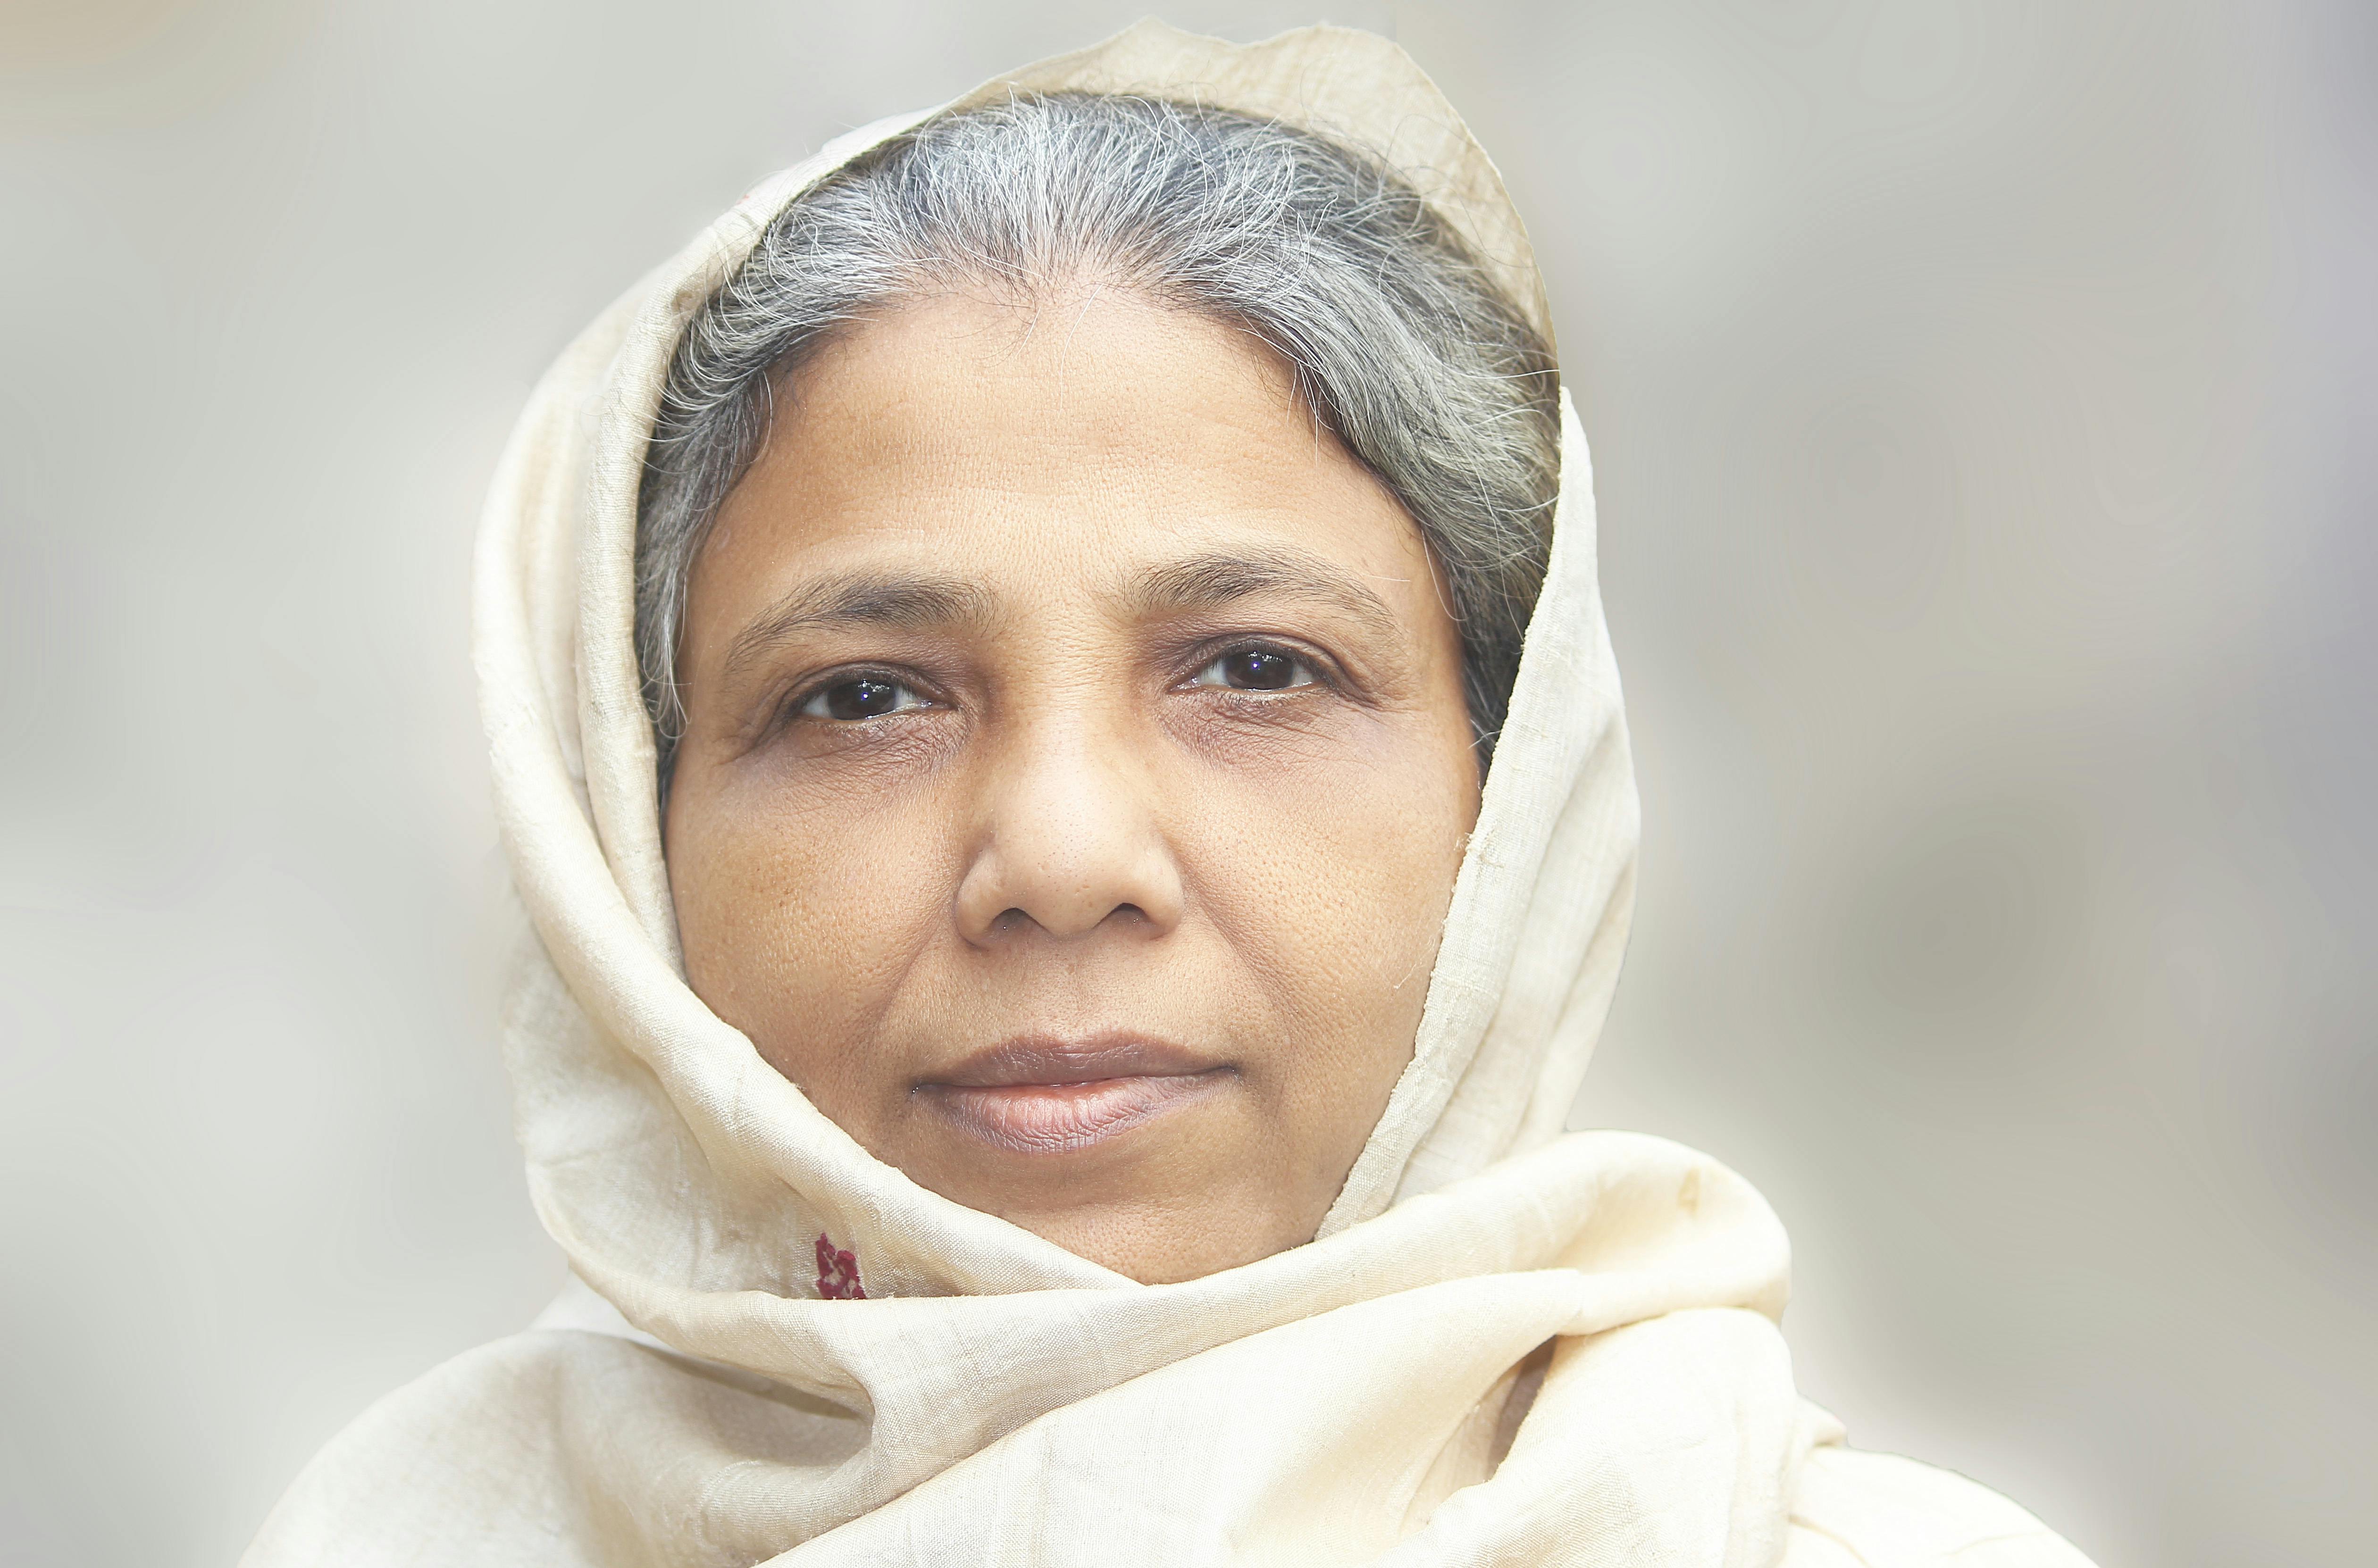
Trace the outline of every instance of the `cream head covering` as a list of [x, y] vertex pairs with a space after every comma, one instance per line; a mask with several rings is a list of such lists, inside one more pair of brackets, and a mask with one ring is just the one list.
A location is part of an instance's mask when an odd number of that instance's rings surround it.
[[[2078, 1563], [2079, 1558], [2014, 1506], [1952, 1477], [1838, 1448], [1839, 1427], [1796, 1396], [1777, 1322], [1786, 1295], [1787, 1244], [1773, 1214], [1738, 1177], [1691, 1151], [1631, 1134], [1561, 1134], [1615, 987], [1631, 906], [1639, 812], [1616, 673], [1600, 604], [1585, 439], [1565, 405], [1563, 484], [1548, 573], [1449, 914], [1412, 1059], [1315, 1243], [1201, 1280], [1147, 1287], [926, 1190], [869, 1155], [691, 992], [681, 976], [657, 822], [654, 741], [633, 643], [632, 563], [643, 456], [679, 333], [787, 201], [919, 115], [864, 128], [763, 185], [592, 326], [538, 387], [495, 481], [479, 550], [475, 645], [501, 827], [534, 933], [505, 1019], [520, 1132], [536, 1210], [581, 1280], [532, 1330], [455, 1359], [368, 1411], [303, 1473], [250, 1550], [249, 1564], [1210, 1563]], [[1392, 43], [1322, 28], [1242, 48], [1150, 25], [988, 84], [959, 105], [1018, 90], [1137, 91], [1272, 117], [1377, 153], [1438, 207], [1549, 341], [1545, 299], [1524, 232], [1491, 164], [1435, 87]]]

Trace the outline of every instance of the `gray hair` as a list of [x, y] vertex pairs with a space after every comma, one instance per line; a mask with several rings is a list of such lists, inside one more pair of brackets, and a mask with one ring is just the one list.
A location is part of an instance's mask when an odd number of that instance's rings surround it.
[[1286, 360], [1306, 407], [1402, 503], [1444, 571], [1462, 644], [1465, 697], [1483, 766], [1507, 708], [1523, 638], [1545, 572], [1560, 461], [1557, 375], [1551, 351], [1438, 212], [1378, 161], [1309, 132], [1233, 112], [1139, 96], [1033, 94], [942, 114], [867, 151], [788, 204], [687, 327], [670, 365], [644, 464], [635, 565], [637, 649], [666, 784], [686, 718], [674, 666], [693, 563], [720, 506], [754, 460], [794, 372], [831, 340], [902, 301], [974, 285], [1022, 302], [1088, 276], [1252, 333]]

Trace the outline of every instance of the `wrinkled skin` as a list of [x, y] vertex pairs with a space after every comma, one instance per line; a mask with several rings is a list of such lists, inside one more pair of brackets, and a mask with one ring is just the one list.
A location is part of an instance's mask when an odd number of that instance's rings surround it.
[[1027, 307], [955, 295], [922, 301], [857, 328], [782, 389], [770, 442], [727, 501], [695, 568], [679, 659], [689, 714], [666, 814], [667, 861], [690, 980], [699, 995], [864, 1147], [924, 1186], [1147, 1283], [1202, 1276], [1310, 1240], [1407, 1063], [1479, 786], [1454, 628], [1429, 552], [1396, 499], [1313, 420], [1272, 352], [1231, 328], [1088, 286]]

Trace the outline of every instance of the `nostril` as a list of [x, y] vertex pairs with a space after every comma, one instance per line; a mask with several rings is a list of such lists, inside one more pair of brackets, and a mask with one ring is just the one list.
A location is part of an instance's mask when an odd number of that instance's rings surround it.
[[[1066, 924], [1049, 925], [1020, 906], [1011, 906], [1002, 911], [991, 922], [990, 929], [992, 934], [1005, 935], [1032, 930], [1046, 930], [1057, 935], [1081, 934]], [[1144, 906], [1130, 902], [1112, 905], [1096, 921], [1081, 928], [1083, 932], [1121, 916], [1126, 920], [1154, 924]]]
[[1179, 878], [1167, 847], [1150, 834], [1150, 842], [1100, 844], [1095, 855], [1055, 852], [1035, 841], [986, 845], [967, 868], [957, 890], [953, 913], [967, 941], [1010, 944], [1046, 938], [1065, 941], [1103, 932], [1110, 936], [1127, 931], [1154, 934], [1170, 928], [1180, 916]]

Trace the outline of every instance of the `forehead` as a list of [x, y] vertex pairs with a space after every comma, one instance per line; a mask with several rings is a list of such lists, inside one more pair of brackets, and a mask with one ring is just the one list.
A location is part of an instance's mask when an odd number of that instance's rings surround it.
[[1171, 558], [1290, 544], [1386, 584], [1428, 576], [1418, 530], [1388, 492], [1311, 414], [1282, 360], [1252, 335], [1224, 323], [1160, 307], [1121, 291], [1087, 285], [1055, 299], [1016, 305], [963, 294], [938, 296], [863, 324], [811, 362], [779, 394], [770, 440], [722, 509], [696, 572], [691, 619], [777, 592], [788, 577], [896, 563], [965, 573], [1002, 594], [1045, 594], [1135, 573]]

